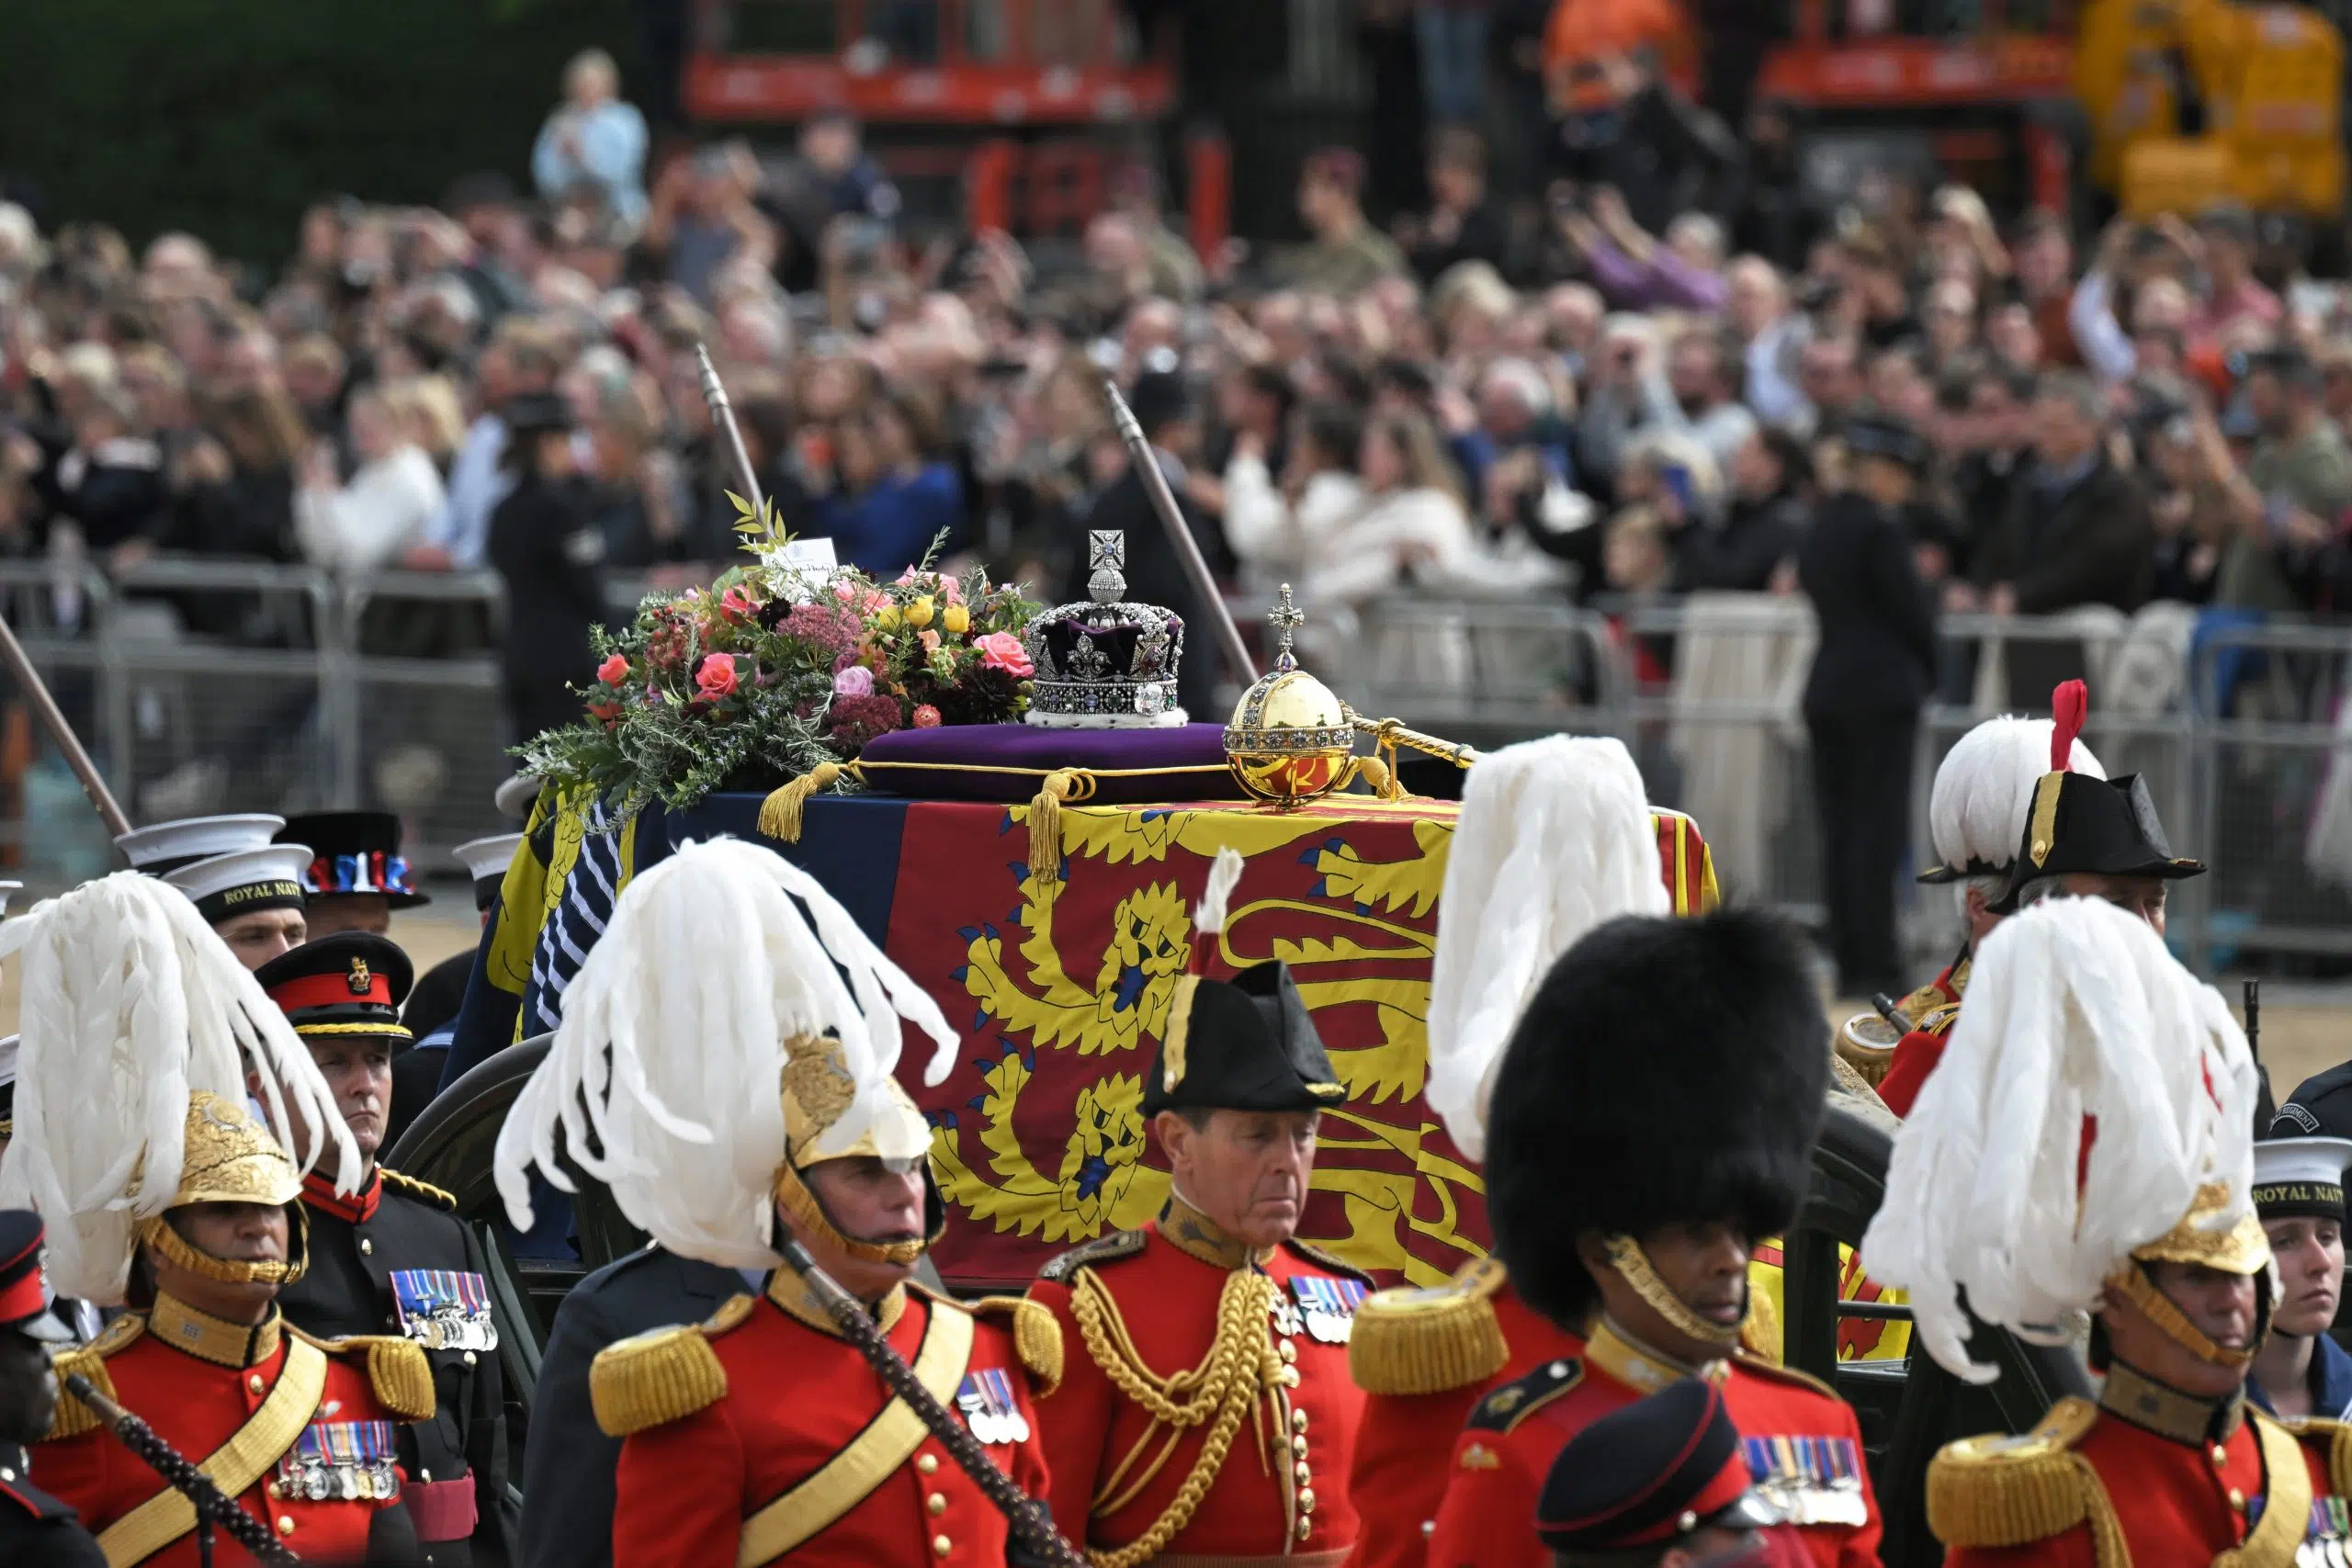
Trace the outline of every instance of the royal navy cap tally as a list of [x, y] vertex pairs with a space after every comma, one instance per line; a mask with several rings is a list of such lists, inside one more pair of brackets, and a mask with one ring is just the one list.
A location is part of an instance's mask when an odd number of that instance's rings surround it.
[[409, 863], [401, 852], [401, 827], [398, 816], [389, 812], [337, 811], [306, 814], [289, 818], [277, 840], [311, 845], [312, 859], [302, 877], [304, 890], [312, 897], [381, 895], [394, 909], [427, 904], [430, 897], [413, 887]]
[[458, 845], [451, 853], [464, 867], [472, 881], [475, 904], [478, 911], [486, 911], [496, 896], [515, 852], [525, 839], [522, 833], [507, 833], [478, 839]]
[[163, 879], [187, 895], [207, 921], [216, 925], [238, 916], [260, 910], [303, 908], [306, 899], [300, 875], [312, 858], [309, 847], [300, 844], [266, 844], [197, 861], [168, 873]]
[[389, 939], [365, 931], [342, 931], [300, 945], [269, 961], [254, 973], [255, 979], [305, 1040], [365, 1035], [408, 1041], [413, 1034], [400, 1021], [400, 1009], [413, 987], [413, 967], [407, 954]]
[[265, 814], [240, 814], [184, 818], [159, 823], [118, 836], [113, 841], [134, 869], [158, 877], [201, 860], [268, 845], [286, 826], [284, 818]]
[[2252, 1196], [2256, 1212], [2265, 1220], [2305, 1216], [2343, 1220], [2346, 1216], [2344, 1173], [2352, 1164], [2352, 1140], [2325, 1136], [2267, 1138], [2254, 1145], [2255, 1170]]

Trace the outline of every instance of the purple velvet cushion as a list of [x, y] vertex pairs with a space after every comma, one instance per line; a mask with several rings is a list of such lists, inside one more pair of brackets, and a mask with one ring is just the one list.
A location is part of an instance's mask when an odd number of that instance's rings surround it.
[[1032, 798], [1047, 774], [1060, 769], [1078, 769], [1094, 775], [1093, 792], [1073, 795], [1073, 802], [1130, 805], [1170, 801], [1245, 799], [1227, 766], [1219, 724], [1195, 724], [1167, 729], [1091, 730], [1049, 728], [1013, 723], [897, 730], [876, 738], [861, 751], [857, 770], [867, 789], [910, 797], [1020, 803]]

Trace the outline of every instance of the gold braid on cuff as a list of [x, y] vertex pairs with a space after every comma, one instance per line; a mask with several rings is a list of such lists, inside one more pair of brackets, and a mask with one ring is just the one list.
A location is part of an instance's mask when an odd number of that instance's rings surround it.
[[308, 1266], [307, 1217], [301, 1203], [285, 1205], [291, 1215], [289, 1222], [292, 1258], [290, 1261], [251, 1261], [222, 1259], [195, 1247], [170, 1224], [166, 1214], [155, 1215], [141, 1223], [138, 1233], [141, 1242], [152, 1247], [175, 1267], [213, 1281], [231, 1284], [263, 1283], [285, 1287], [303, 1278]]
[[[1614, 1269], [1637, 1295], [1674, 1329], [1695, 1341], [1729, 1352], [1742, 1347], [1742, 1325], [1717, 1324], [1696, 1315], [1657, 1276], [1634, 1237], [1620, 1234], [1608, 1236], [1603, 1241]], [[1742, 1318], [1744, 1323], [1747, 1311], [1744, 1291]]]

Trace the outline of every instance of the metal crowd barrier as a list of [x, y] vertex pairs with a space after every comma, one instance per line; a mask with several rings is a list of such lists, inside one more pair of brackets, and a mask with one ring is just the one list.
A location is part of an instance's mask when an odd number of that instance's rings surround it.
[[[2085, 738], [2110, 774], [2144, 777], [2176, 852], [2206, 861], [2209, 874], [2175, 885], [2168, 927], [2176, 950], [2207, 974], [2255, 952], [2289, 965], [2344, 967], [2352, 944], [2352, 626], [2279, 620], [2241, 625], [2233, 615], [2164, 607], [2130, 618], [2107, 613], [2030, 618], [1948, 615], [1939, 621], [1939, 689], [1921, 715], [1913, 760], [1913, 863], [1933, 864], [1927, 807], [1935, 769], [1957, 738], [1991, 713], [2047, 711], [2048, 674], [2075, 665], [2091, 680], [2093, 699]], [[1363, 606], [1326, 676], [1358, 707], [1492, 745], [1563, 730], [1619, 735], [1630, 746], [1657, 802], [1692, 811], [1710, 835], [1727, 897], [1820, 919], [1820, 827], [1815, 816], [1802, 697], [1814, 632], [1805, 602], [1758, 595], [1592, 605], [1392, 601]], [[1943, 890], [1920, 888], [1906, 899], [1905, 942], [1921, 961], [1950, 955], [1962, 936], [1956, 901]], [[1460, 671], [1467, 687], [1442, 689]]]

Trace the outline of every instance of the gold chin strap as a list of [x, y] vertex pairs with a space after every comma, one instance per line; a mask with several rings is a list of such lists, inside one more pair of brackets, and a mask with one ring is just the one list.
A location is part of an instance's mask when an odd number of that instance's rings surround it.
[[[1721, 1324], [1699, 1317], [1678, 1297], [1656, 1273], [1635, 1238], [1620, 1234], [1605, 1237], [1604, 1244], [1614, 1269], [1637, 1295], [1673, 1328], [1693, 1340], [1728, 1353], [1742, 1347], [1742, 1325]], [[1743, 1321], [1747, 1314], [1743, 1296]]]
[[231, 1284], [265, 1283], [283, 1288], [303, 1278], [308, 1265], [307, 1217], [300, 1202], [287, 1205], [292, 1213], [293, 1259], [288, 1262], [232, 1260], [220, 1258], [195, 1247], [170, 1224], [166, 1215], [159, 1214], [141, 1223], [139, 1232], [141, 1241], [153, 1247], [175, 1267], [217, 1282]]
[[[2157, 1286], [2145, 1269], [2134, 1259], [2109, 1280], [2109, 1287], [2118, 1291], [2170, 1338], [2203, 1361], [2225, 1369], [2243, 1370], [2249, 1366], [2264, 1336], [2269, 1314], [2266, 1304], [2258, 1304], [2256, 1345], [2244, 1349], [2224, 1348], [2198, 1328]], [[2259, 1275], [2256, 1283], [2258, 1303], [2267, 1292]]]
[[[799, 1175], [788, 1163], [779, 1168], [774, 1186], [774, 1197], [803, 1235], [861, 1261], [907, 1267], [917, 1261], [944, 1229], [918, 1240], [881, 1243], [853, 1240], [836, 1227]], [[926, 1205], [928, 1209], [931, 1178], [925, 1169]]]

